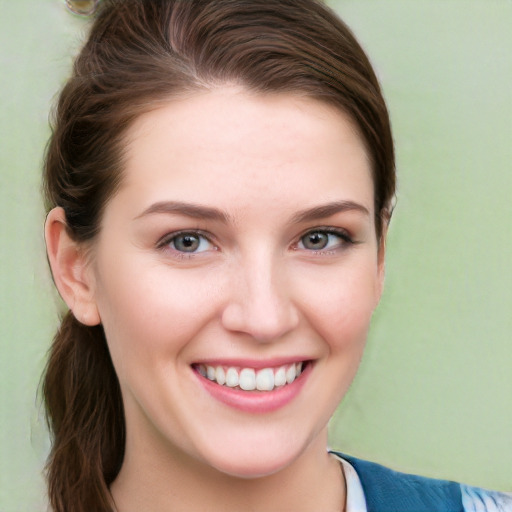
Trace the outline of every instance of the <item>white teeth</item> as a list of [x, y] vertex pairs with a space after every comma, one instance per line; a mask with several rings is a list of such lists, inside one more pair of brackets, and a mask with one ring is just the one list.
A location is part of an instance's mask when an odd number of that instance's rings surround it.
[[221, 385], [224, 385], [226, 381], [225, 373], [224, 369], [220, 366], [218, 366], [215, 371], [215, 375], [217, 383]]
[[235, 368], [229, 367], [226, 373], [226, 386], [231, 387], [235, 387], [239, 385], [239, 377], [238, 372]]
[[239, 385], [241, 389], [248, 391], [254, 390], [256, 387], [256, 378], [254, 369], [245, 368], [240, 372], [239, 381]]
[[293, 363], [286, 371], [286, 380], [288, 384], [290, 384], [295, 380], [296, 376], [296, 367]]
[[210, 366], [206, 366], [207, 376], [208, 379], [213, 381], [215, 378], [216, 373], [215, 368]]
[[274, 384], [277, 388], [286, 384], [286, 368], [282, 365], [276, 372], [274, 376]]
[[263, 391], [269, 391], [273, 390], [274, 386], [274, 371], [270, 368], [264, 368], [266, 369], [259, 370], [256, 375], [256, 389]]
[[293, 383], [295, 379], [301, 375], [303, 368], [303, 362], [299, 362], [274, 368], [269, 367], [258, 370], [251, 368], [243, 368], [241, 369], [234, 367], [213, 366], [202, 364], [197, 365], [197, 370], [200, 375], [220, 385], [224, 385], [231, 388], [240, 387], [242, 390], [249, 391], [257, 390], [262, 391], [271, 391], [276, 387], [281, 387], [287, 384]]

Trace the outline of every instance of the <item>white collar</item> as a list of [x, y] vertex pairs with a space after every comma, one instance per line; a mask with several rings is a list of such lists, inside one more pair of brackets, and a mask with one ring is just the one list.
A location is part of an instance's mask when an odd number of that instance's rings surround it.
[[345, 512], [367, 512], [367, 507], [363, 489], [358, 474], [351, 464], [336, 454], [331, 452], [331, 455], [341, 462], [344, 474], [346, 485], [346, 507]]

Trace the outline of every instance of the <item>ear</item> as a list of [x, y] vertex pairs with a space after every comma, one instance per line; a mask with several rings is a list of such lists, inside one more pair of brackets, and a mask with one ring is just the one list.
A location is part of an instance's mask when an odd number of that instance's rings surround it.
[[375, 295], [376, 300], [375, 307], [377, 306], [380, 301], [383, 292], [385, 279], [385, 263], [386, 245], [388, 226], [388, 222], [383, 222], [382, 232], [378, 241], [377, 264], [376, 297]]
[[101, 321], [94, 297], [94, 276], [89, 264], [83, 247], [69, 236], [64, 210], [58, 207], [51, 210], [47, 217], [45, 225], [45, 236], [48, 258], [56, 286], [61, 296], [73, 313], [76, 319], [82, 323], [91, 326], [99, 324]]

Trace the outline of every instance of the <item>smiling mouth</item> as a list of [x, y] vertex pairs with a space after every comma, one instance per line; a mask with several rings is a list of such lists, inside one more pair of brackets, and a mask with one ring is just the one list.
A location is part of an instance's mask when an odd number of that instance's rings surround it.
[[257, 369], [248, 367], [225, 366], [221, 365], [212, 366], [207, 364], [194, 364], [193, 367], [201, 376], [221, 386], [246, 391], [271, 391], [277, 388], [282, 388], [294, 382], [303, 372], [310, 361], [302, 361], [300, 362], [287, 364], [275, 367], [269, 367]]

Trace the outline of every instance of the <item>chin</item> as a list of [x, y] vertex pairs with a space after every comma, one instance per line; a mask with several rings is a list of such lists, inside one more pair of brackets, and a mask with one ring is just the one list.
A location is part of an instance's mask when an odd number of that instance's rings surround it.
[[286, 468], [296, 460], [302, 451], [302, 447], [298, 446], [294, 448], [281, 446], [276, 449], [272, 449], [269, 442], [262, 450], [261, 444], [248, 441], [246, 444], [238, 449], [234, 443], [226, 450], [221, 453], [209, 453], [203, 460], [210, 466], [220, 472], [233, 477], [244, 479], [260, 478], [272, 475]]
[[278, 460], [262, 460], [261, 458], [241, 460], [239, 457], [236, 461], [226, 461], [220, 464], [213, 466], [215, 469], [229, 476], [242, 479], [253, 479], [267, 477], [279, 472], [287, 467], [291, 462], [291, 460], [286, 461]]

